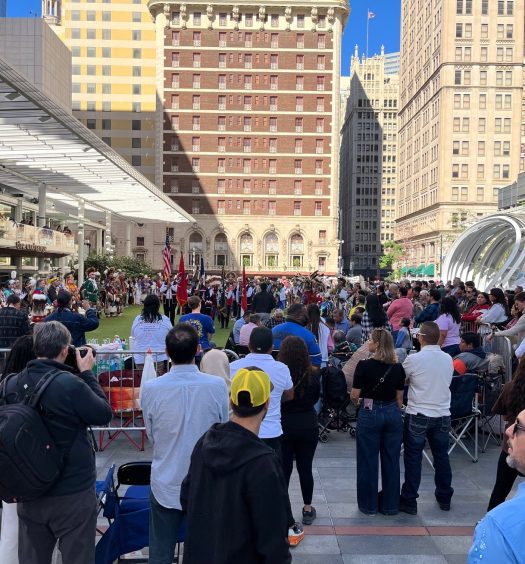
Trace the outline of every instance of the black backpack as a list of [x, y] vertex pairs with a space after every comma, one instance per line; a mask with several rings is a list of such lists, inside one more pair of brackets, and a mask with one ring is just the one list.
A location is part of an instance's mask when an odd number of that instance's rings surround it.
[[8, 403], [7, 382], [18, 374], [10, 374], [4, 380], [0, 393], [0, 498], [7, 503], [33, 500], [45, 494], [59, 478], [63, 465], [65, 453], [58, 449], [48, 430], [40, 412], [39, 403], [44, 392], [51, 383], [62, 371], [53, 369], [40, 378], [33, 390], [17, 403]]
[[323, 400], [327, 406], [337, 408], [348, 398], [348, 391], [346, 379], [343, 371], [330, 363], [320, 371], [323, 385]]

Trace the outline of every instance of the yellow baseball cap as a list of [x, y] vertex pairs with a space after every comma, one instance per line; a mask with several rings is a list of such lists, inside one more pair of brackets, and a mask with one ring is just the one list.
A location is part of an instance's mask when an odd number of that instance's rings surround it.
[[268, 374], [259, 368], [253, 366], [239, 369], [235, 374], [231, 384], [231, 399], [234, 405], [239, 406], [239, 395], [242, 391], [248, 393], [250, 400], [249, 405], [242, 405], [242, 407], [257, 407], [263, 405], [269, 399], [272, 387]]

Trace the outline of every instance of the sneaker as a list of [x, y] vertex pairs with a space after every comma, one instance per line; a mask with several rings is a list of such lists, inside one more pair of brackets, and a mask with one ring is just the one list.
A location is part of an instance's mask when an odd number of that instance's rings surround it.
[[417, 515], [417, 506], [412, 506], [404, 504], [406, 503], [400, 502], [399, 509], [400, 512], [402, 512], [406, 513], [410, 515]]
[[290, 546], [293, 547], [297, 546], [304, 538], [304, 531], [299, 523], [294, 523], [294, 525], [289, 528], [288, 539]]
[[311, 506], [311, 511], [308, 512], [303, 509], [302, 512], [302, 523], [305, 525], [311, 525], [316, 518], [316, 512], [315, 507]]

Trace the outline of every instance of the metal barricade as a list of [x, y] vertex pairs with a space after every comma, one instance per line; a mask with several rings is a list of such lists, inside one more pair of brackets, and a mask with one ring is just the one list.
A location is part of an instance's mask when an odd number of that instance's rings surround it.
[[[120, 351], [97, 351], [96, 364], [94, 371], [101, 386], [109, 401], [113, 414], [112, 421], [106, 426], [93, 427], [93, 431], [98, 433], [98, 450], [102, 451], [121, 435], [125, 436], [137, 449], [143, 451], [145, 444], [145, 427], [140, 404], [140, 390], [144, 364], [136, 364], [137, 356], [144, 357], [148, 353], [140, 351]], [[168, 361], [159, 361], [157, 357], [163, 354], [152, 352], [156, 375], [163, 374], [168, 368]]]
[[509, 382], [512, 378], [512, 366], [513, 350], [511, 340], [507, 337], [493, 337], [490, 343], [491, 347], [490, 352], [500, 355], [502, 357], [505, 367], [504, 379], [503, 381], [504, 383]]
[[480, 325], [474, 321], [462, 321], [461, 324], [461, 333], [470, 332], [472, 332], [477, 333], [480, 327]]

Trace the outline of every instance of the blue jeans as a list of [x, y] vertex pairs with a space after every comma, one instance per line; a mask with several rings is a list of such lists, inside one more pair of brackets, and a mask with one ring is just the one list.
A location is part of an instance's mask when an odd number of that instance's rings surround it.
[[177, 509], [167, 508], [159, 504], [151, 492], [150, 497], [149, 541], [149, 564], [172, 564], [174, 556], [176, 545], [179, 540], [181, 524], [183, 519], [183, 512]]
[[422, 457], [426, 439], [428, 442], [432, 452], [435, 473], [435, 496], [438, 502], [449, 504], [454, 491], [451, 486], [452, 480], [452, 473], [448, 455], [450, 423], [450, 416], [436, 417], [430, 417], [420, 414], [407, 414], [405, 418], [404, 433], [404, 451], [405, 481], [401, 490], [401, 502], [410, 507], [417, 507], [418, 491], [421, 479]]
[[[374, 401], [372, 411], [360, 407], [357, 423], [357, 497], [359, 509], [365, 514], [375, 514], [379, 510], [385, 514], [396, 514], [399, 508], [400, 474], [399, 460], [403, 430], [401, 411], [397, 402], [384, 402]], [[381, 461], [382, 490], [381, 501], [378, 508], [378, 483], [379, 457]]]
[[455, 344], [444, 347], [440, 347], [442, 351], [448, 354], [453, 358], [461, 353], [461, 350], [458, 344]]

